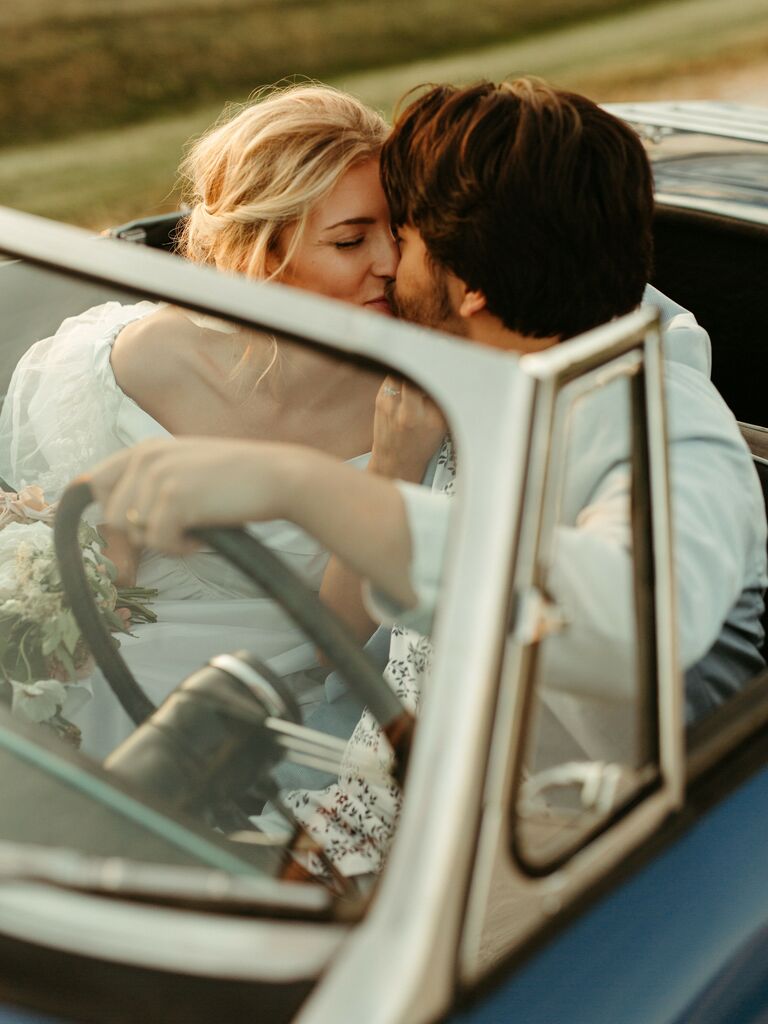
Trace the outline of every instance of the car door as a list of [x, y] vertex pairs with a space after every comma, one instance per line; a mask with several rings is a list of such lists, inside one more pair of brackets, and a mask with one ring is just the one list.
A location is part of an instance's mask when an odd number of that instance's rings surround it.
[[[533, 601], [533, 627], [521, 611], [513, 618], [501, 673], [496, 726], [459, 967], [463, 982], [453, 1020], [551, 1022], [750, 1022], [764, 1019], [768, 1005], [768, 972], [765, 967], [768, 916], [768, 872], [762, 852], [768, 796], [765, 722], [768, 709], [768, 674], [763, 674], [715, 714], [686, 733], [680, 713], [674, 656], [674, 628], [669, 571], [670, 547], [657, 355], [652, 348], [641, 370], [620, 359], [582, 377], [576, 392], [570, 379], [557, 388], [540, 488], [522, 514], [514, 594]], [[570, 626], [545, 599], [553, 538], [563, 520], [562, 490], [567, 461], [569, 412], [591, 389], [616, 386], [624, 374], [623, 416], [633, 468], [633, 601], [636, 624], [635, 700], [609, 719], [612, 760], [573, 745], [573, 760], [563, 757], [563, 736], [554, 763], [542, 740], [541, 713], [546, 700], [546, 647]], [[570, 693], [569, 739], [585, 737], [584, 722], [600, 715], [588, 687]], [[550, 757], [544, 768], [535, 764], [536, 755]]]
[[[548, 934], [567, 928], [575, 907], [590, 889], [658, 829], [681, 800], [683, 782], [680, 692], [676, 679], [660, 346], [656, 316], [646, 310], [541, 355], [521, 359], [518, 369], [530, 385], [525, 458], [507, 480], [523, 509], [516, 515], [494, 520], [484, 536], [494, 546], [502, 574], [472, 593], [475, 601], [491, 593], [495, 614], [503, 612], [502, 628], [483, 663], [478, 658], [464, 677], [462, 718], [478, 718], [473, 744], [453, 750], [451, 804], [420, 804], [421, 815], [439, 812], [431, 827], [453, 855], [433, 864], [433, 877], [442, 869], [441, 906], [420, 922], [415, 913], [406, 920], [397, 904], [397, 874], [386, 875], [366, 930], [377, 924], [390, 935], [388, 969], [400, 981], [391, 997], [385, 1000], [382, 974], [351, 945], [303, 1010], [302, 1022], [327, 1021], [344, 985], [352, 1020], [434, 1020], [446, 987], [480, 1019], [507, 1019], [505, 1003], [489, 1003], [497, 1017], [481, 1017], [490, 978], [515, 978], [522, 960]], [[584, 736], [579, 694], [569, 695], [562, 720], [539, 746], [542, 730], [534, 712], [542, 664], [548, 683], [554, 674], [547, 646], [571, 629], [548, 596], [553, 542], [560, 528], [570, 529], [576, 514], [568, 477], [585, 444], [602, 440], [594, 434], [596, 397], [608, 462], [623, 463], [632, 476], [634, 508], [626, 591], [614, 594], [633, 622], [631, 650], [605, 651], [605, 665], [593, 663], [589, 673], [612, 685], [611, 671], [625, 671], [621, 699], [604, 726], [621, 738], [610, 761], [596, 756], [593, 745], [606, 737]], [[539, 813], [534, 805], [551, 790], [566, 795]], [[431, 943], [408, 945], [408, 931], [432, 932]], [[587, 686], [583, 698], [589, 713], [602, 698]], [[459, 941], [452, 937], [454, 899], [460, 906]], [[402, 830], [392, 854], [391, 867], [407, 842]], [[582, 815], [573, 801], [573, 791], [589, 800]], [[472, 858], [466, 883], [461, 871], [468, 848]], [[399, 970], [406, 955], [412, 971]], [[410, 863], [416, 864], [415, 848], [409, 847]], [[401, 1013], [391, 1013], [396, 999]]]

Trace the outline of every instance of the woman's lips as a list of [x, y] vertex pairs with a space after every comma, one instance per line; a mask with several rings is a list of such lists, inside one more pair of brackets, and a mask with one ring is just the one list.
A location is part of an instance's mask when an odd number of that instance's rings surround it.
[[381, 296], [375, 299], [371, 300], [363, 304], [368, 308], [385, 315], [392, 316], [392, 310], [385, 296]]

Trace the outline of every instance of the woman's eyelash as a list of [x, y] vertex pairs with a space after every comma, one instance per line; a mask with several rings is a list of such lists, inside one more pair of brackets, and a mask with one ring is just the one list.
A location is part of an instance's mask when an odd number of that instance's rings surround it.
[[360, 245], [363, 240], [363, 235], [357, 238], [349, 241], [338, 242], [334, 243], [335, 247], [338, 249], [349, 249], [354, 248]]

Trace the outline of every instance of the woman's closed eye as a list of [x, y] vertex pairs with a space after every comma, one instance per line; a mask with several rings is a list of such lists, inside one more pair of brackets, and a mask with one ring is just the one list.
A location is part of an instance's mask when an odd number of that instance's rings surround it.
[[335, 242], [333, 244], [335, 248], [341, 250], [357, 248], [364, 240], [364, 236], [360, 235], [354, 239]]

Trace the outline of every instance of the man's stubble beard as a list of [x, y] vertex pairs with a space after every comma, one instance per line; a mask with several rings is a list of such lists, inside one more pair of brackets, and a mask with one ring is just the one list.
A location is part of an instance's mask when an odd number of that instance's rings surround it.
[[445, 276], [442, 271], [435, 269], [430, 276], [430, 286], [416, 296], [405, 296], [398, 292], [395, 280], [389, 282], [385, 288], [385, 294], [396, 317], [436, 330], [459, 336], [467, 336], [467, 326], [463, 318], [456, 313], [452, 304]]

